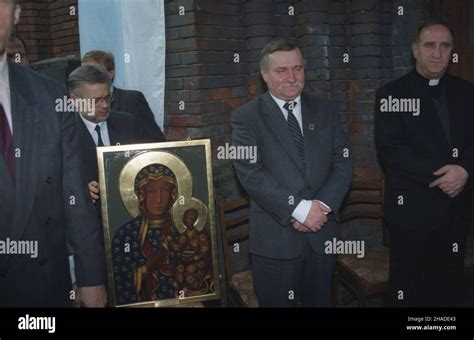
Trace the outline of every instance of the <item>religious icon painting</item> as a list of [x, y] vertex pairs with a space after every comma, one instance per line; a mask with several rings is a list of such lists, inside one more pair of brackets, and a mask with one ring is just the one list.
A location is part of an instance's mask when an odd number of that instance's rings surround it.
[[120, 307], [154, 307], [184, 305], [220, 297], [217, 256], [216, 230], [210, 140], [191, 141], [115, 146], [98, 148], [99, 177], [104, 239], [108, 273], [108, 289], [110, 305]]

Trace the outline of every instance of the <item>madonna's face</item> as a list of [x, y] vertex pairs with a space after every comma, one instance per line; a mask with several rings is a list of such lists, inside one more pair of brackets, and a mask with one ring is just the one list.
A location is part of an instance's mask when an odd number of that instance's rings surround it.
[[148, 218], [153, 219], [161, 219], [168, 212], [169, 208], [172, 203], [172, 193], [174, 189], [174, 185], [163, 180], [159, 179], [160, 180], [153, 180], [145, 185], [144, 189], [145, 197], [145, 208]]

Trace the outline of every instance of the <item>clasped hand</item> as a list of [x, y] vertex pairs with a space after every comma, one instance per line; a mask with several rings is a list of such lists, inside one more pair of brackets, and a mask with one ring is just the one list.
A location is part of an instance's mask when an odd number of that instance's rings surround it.
[[435, 172], [433, 174], [440, 177], [428, 185], [431, 188], [438, 187], [451, 198], [456, 197], [464, 188], [468, 179], [469, 175], [467, 171], [462, 167], [458, 165], [453, 165], [449, 164], [451, 165], [446, 165], [439, 169]]
[[332, 211], [317, 201], [313, 201], [309, 212], [303, 224], [294, 219], [292, 220], [292, 224], [295, 229], [302, 232], [316, 232], [322, 229], [322, 228], [327, 221], [328, 220], [326, 215]]

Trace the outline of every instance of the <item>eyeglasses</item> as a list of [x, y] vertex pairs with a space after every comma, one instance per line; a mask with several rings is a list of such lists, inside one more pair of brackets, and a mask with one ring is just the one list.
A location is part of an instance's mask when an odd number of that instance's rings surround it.
[[87, 100], [88, 101], [92, 101], [97, 105], [102, 101], [103, 101], [108, 104], [110, 104], [113, 99], [113, 94], [110, 94], [109, 92], [109, 94], [103, 97], [97, 97], [87, 98], [81, 97], [76, 95], [78, 98]]
[[112, 94], [109, 93], [109, 94], [103, 97], [97, 97], [89, 98], [95, 101], [96, 105], [100, 103], [102, 101], [107, 102], [105, 103], [110, 103], [112, 100]]

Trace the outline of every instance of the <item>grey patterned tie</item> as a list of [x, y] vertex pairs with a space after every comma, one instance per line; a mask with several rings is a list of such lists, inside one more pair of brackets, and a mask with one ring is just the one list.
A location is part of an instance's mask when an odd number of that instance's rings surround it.
[[288, 112], [288, 126], [291, 134], [293, 138], [302, 160], [305, 161], [304, 140], [300, 126], [293, 112], [294, 107], [297, 105], [297, 102], [287, 102], [284, 107]]

